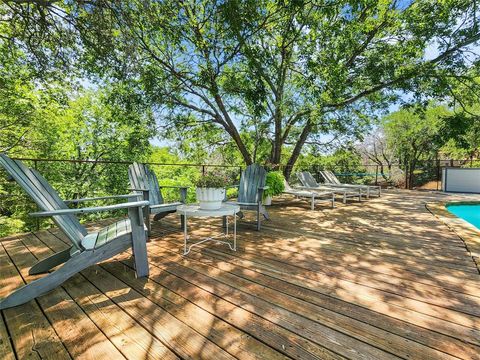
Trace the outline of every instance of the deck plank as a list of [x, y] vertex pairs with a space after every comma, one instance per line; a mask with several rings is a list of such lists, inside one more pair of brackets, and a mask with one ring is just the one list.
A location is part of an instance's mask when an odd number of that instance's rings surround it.
[[11, 341], [10, 337], [8, 333], [6, 325], [2, 317], [0, 317], [0, 359], [8, 360], [12, 360], [16, 359], [16, 358]]
[[[295, 359], [337, 359], [342, 357], [324, 348], [317, 345], [293, 332], [277, 326], [273, 323], [228, 301], [197, 286], [181, 278], [169, 273], [162, 272], [160, 266], [156, 266], [151, 268], [151, 279], [156, 283], [175, 292], [185, 299], [212, 314], [239, 328], [247, 334], [265, 343], [279, 352], [283, 353]], [[103, 265], [108, 270], [116, 273], [122, 269], [119, 265], [112, 262], [107, 264]], [[132, 266], [131, 260], [124, 260], [124, 266]]]
[[[123, 359], [123, 355], [116, 349], [110, 341], [94, 324], [64, 290], [61, 286], [36, 299], [40, 306], [65, 346], [68, 350], [72, 357], [80, 359], [108, 359], [112, 357]], [[19, 269], [22, 277], [27, 283], [41, 276], [41, 275], [32, 276], [28, 275], [28, 269], [36, 263], [37, 259], [21, 241], [16, 242], [8, 242], [5, 246], [6, 250]], [[86, 338], [89, 341], [78, 341], [82, 338]], [[30, 238], [34, 235], [28, 235]]]
[[[227, 271], [263, 286], [275, 289], [289, 295], [317, 305], [351, 318], [371, 325], [413, 341], [417, 342], [433, 349], [438, 349], [451, 355], [462, 353], [468, 354], [472, 357], [480, 352], [480, 347], [465, 343], [465, 341], [453, 338], [409, 323], [405, 321], [400, 321], [385, 314], [356, 305], [319, 292], [317, 287], [310, 288], [306, 283], [295, 283], [287, 281], [252, 270], [249, 268], [240, 268], [228, 262], [229, 258], [218, 252], [208, 251], [194, 252], [191, 257], [204, 263], [215, 266], [223, 271]], [[389, 338], [388, 333], [384, 337]]]
[[[261, 275], [250, 270], [249, 276], [245, 275], [249, 272], [247, 268], [238, 271], [238, 276], [246, 280], [242, 282], [238, 280], [232, 279], [233, 270], [234, 266], [230, 266], [227, 271], [218, 266], [218, 261], [212, 261], [209, 265], [193, 264], [193, 258], [197, 255], [196, 260], [206, 263], [205, 258], [206, 252], [198, 253], [187, 260], [168, 251], [162, 246], [158, 250], [153, 248], [150, 252], [156, 266], [167, 263], [164, 269], [172, 272], [172, 263], [179, 264], [221, 281], [251, 294], [255, 294], [272, 303], [295, 312], [305, 317], [329, 326], [339, 331], [343, 331], [350, 336], [372, 344], [387, 351], [393, 352], [399, 356], [404, 356], [408, 353], [425, 354], [430, 354], [432, 358], [450, 358], [444, 354], [434, 350], [435, 346], [455, 357], [459, 350], [473, 354], [477, 354], [480, 348], [473, 346], [466, 345], [463, 341], [455, 340], [449, 337], [442, 337], [443, 341], [431, 343], [434, 348], [420, 346], [417, 341], [421, 343], [426, 341], [418, 336], [407, 336], [411, 333], [415, 334], [420, 328], [409, 328], [408, 333], [403, 336], [394, 337], [394, 331], [387, 326], [384, 331], [379, 330], [380, 324], [389, 321], [378, 314], [369, 311], [368, 319], [375, 325], [370, 326], [363, 319], [357, 320], [355, 315], [360, 309], [351, 307], [343, 314], [336, 306], [331, 306], [329, 310], [320, 303], [313, 307], [305, 301], [306, 289], [302, 288], [293, 300], [291, 294], [287, 294], [284, 290], [286, 286], [285, 281], [282, 287], [269, 287], [272, 281], [258, 283]], [[433, 333], [429, 337], [438, 338], [439, 334]], [[407, 341], [409, 337], [412, 341]]]
[[[63, 284], [63, 288], [75, 301], [95, 324], [110, 340], [116, 347], [127, 359], [144, 359], [148, 357], [166, 359], [178, 359], [178, 357], [156, 338], [152, 337], [150, 333], [136, 322], [133, 318], [129, 316], [119, 307], [111, 301], [82, 275], [78, 274]], [[36, 234], [36, 238], [31, 237], [26, 244], [33, 253], [40, 248], [48, 249], [50, 253], [61, 251], [68, 247], [66, 244], [48, 232], [44, 231]]]
[[[36, 301], [34, 300], [22, 305], [2, 311], [4, 317], [9, 331], [16, 356], [20, 359], [26, 358], [35, 359], [67, 359], [71, 358], [64, 345], [51, 325]], [[15, 289], [25, 284], [21, 276], [8, 256], [3, 245], [0, 245], [0, 296], [4, 297]], [[5, 337], [5, 343], [9, 342]]]

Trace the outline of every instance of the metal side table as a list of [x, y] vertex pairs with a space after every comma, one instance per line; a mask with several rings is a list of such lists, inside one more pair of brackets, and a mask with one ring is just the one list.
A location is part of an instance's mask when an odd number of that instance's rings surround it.
[[[179, 215], [184, 217], [184, 255], [188, 254], [193, 246], [198, 245], [207, 241], [213, 241], [220, 243], [227, 244], [231, 250], [236, 251], [236, 215], [240, 210], [240, 206], [229, 204], [222, 204], [221, 208], [214, 210], [208, 210], [200, 209], [199, 204], [193, 205], [181, 205], [177, 207], [176, 211]], [[230, 242], [211, 237], [208, 237], [188, 245], [188, 238], [189, 238], [187, 230], [188, 217], [220, 217], [226, 219], [225, 238], [228, 238], [229, 228], [228, 216], [233, 216], [233, 244]]]

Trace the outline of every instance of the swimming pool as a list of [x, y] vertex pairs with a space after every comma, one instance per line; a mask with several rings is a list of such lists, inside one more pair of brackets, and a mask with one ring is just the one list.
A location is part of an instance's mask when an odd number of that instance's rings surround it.
[[451, 204], [446, 206], [447, 210], [451, 213], [473, 225], [479, 229], [480, 229], [480, 204]]

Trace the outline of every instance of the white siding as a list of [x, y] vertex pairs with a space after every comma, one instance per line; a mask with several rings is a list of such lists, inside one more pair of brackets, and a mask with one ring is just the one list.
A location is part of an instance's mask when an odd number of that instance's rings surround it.
[[480, 168], [444, 168], [442, 174], [442, 190], [448, 192], [480, 193]]

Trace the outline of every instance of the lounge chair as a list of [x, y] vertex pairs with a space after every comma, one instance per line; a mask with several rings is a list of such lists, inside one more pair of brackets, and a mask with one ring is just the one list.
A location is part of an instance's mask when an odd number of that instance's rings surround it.
[[362, 198], [362, 189], [358, 188], [335, 187], [321, 184], [318, 184], [317, 182], [309, 172], [300, 172], [296, 174], [302, 186], [298, 188], [317, 191], [331, 191], [338, 195], [342, 196], [344, 205], [348, 198], [353, 198], [357, 197], [360, 202]]
[[286, 180], [284, 180], [285, 190], [282, 192], [286, 194], [292, 195], [299, 198], [305, 198], [310, 199], [311, 205], [311, 210], [315, 210], [315, 204], [319, 202], [330, 202], [333, 209], [335, 206], [335, 192], [331, 191], [317, 191], [301, 189], [296, 189], [291, 187]]
[[369, 185], [351, 184], [341, 183], [334, 173], [330, 171], [327, 170], [323, 171], [319, 171], [325, 181], [325, 184], [336, 187], [357, 188], [364, 190], [366, 190], [367, 198], [373, 193], [379, 197], [381, 196], [381, 186], [375, 185]]
[[[258, 164], [251, 164], [241, 174], [240, 184], [233, 187], [238, 187], [238, 194], [237, 201], [227, 201], [227, 203], [239, 205], [241, 210], [251, 210], [256, 211], [257, 225], [257, 230], [260, 230], [261, 226], [261, 214], [265, 219], [269, 219], [268, 212], [262, 203], [263, 191], [268, 188], [265, 184], [266, 178], [266, 170]], [[241, 218], [243, 218], [244, 214], [241, 211], [236, 214]]]
[[[133, 163], [129, 167], [128, 171], [131, 188], [130, 190], [143, 193], [143, 199], [149, 201], [149, 206], [144, 208], [144, 213], [145, 221], [149, 234], [151, 230], [150, 215], [154, 213], [154, 221], [159, 220], [171, 213], [175, 213], [178, 206], [185, 203], [188, 187], [182, 186], [171, 186], [159, 185], [156, 175], [146, 164]], [[180, 202], [175, 202], [165, 203], [161, 190], [163, 188], [177, 188], [180, 192]]]
[[[62, 230], [71, 242], [71, 247], [41, 260], [29, 270], [29, 275], [47, 272], [57, 266], [61, 265], [58, 269], [41, 278], [19, 288], [0, 301], [0, 309], [5, 309], [25, 303], [55, 288], [74, 275], [86, 268], [99, 262], [110, 258], [132, 247], [135, 260], [136, 273], [138, 277], [148, 276], [149, 272], [146, 243], [146, 236], [142, 213], [142, 208], [148, 205], [147, 201], [137, 201], [99, 207], [91, 207], [70, 209], [58, 194], [38, 172], [27, 167], [19, 161], [12, 160], [4, 154], [0, 154], [0, 163], [10, 175], [36, 203], [42, 211], [30, 214], [37, 217], [52, 217], [57, 226]], [[75, 214], [114, 210], [128, 209], [128, 219], [121, 220], [97, 232], [88, 233], [75, 216]], [[138, 194], [120, 195], [119, 198], [138, 198]], [[72, 202], [96, 200], [97, 198], [76, 199]]]

